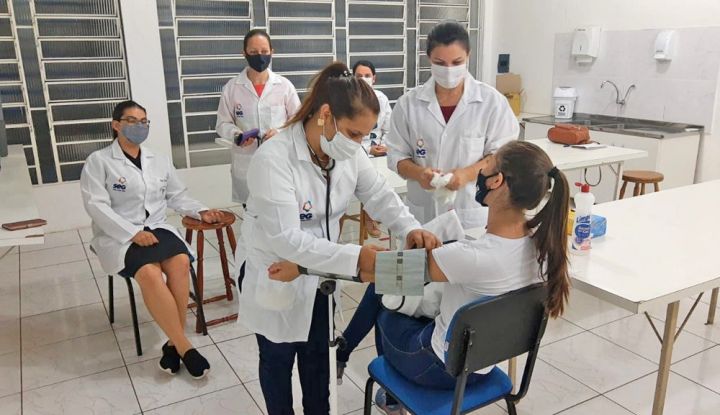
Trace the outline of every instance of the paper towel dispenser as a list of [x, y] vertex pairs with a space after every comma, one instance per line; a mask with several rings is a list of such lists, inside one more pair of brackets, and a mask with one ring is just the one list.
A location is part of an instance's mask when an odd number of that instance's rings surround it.
[[601, 27], [586, 27], [576, 29], [574, 33], [571, 54], [574, 58], [576, 63], [583, 64], [592, 63], [594, 59], [598, 56], [600, 45]]
[[659, 33], [655, 41], [654, 56], [655, 59], [663, 62], [670, 61], [673, 59], [675, 52], [675, 30], [664, 30]]

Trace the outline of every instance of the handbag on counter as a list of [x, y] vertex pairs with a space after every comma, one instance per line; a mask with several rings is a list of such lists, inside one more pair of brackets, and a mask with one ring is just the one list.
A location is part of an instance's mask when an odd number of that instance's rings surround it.
[[590, 142], [590, 138], [589, 129], [584, 126], [569, 124], [557, 124], [548, 130], [548, 139], [555, 143], [566, 145], [572, 145], [585, 144]]

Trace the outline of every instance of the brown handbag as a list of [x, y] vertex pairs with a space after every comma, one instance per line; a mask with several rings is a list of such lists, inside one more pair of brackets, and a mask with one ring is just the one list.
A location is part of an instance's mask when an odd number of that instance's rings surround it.
[[553, 142], [566, 145], [575, 145], [588, 143], [590, 139], [589, 131], [587, 127], [570, 124], [557, 124], [548, 130], [548, 138]]

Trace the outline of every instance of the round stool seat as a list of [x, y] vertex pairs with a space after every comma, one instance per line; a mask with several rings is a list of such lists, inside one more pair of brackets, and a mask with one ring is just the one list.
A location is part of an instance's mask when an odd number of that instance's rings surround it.
[[182, 225], [188, 230], [198, 231], [213, 230], [222, 229], [232, 225], [236, 219], [234, 213], [225, 211], [221, 211], [222, 218], [219, 222], [215, 223], [209, 223], [186, 216], [182, 220]]
[[661, 183], [664, 179], [664, 175], [658, 172], [653, 171], [637, 170], [628, 170], [623, 172], [622, 179], [624, 181], [635, 183]]

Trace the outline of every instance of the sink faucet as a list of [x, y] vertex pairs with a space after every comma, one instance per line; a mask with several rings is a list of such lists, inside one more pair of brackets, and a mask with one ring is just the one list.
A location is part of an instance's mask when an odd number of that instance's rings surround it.
[[614, 87], [616, 92], [616, 104], [621, 105], [619, 106], [624, 106], [626, 103], [627, 98], [631, 90], [636, 88], [635, 84], [630, 85], [624, 95], [623, 99], [620, 99], [620, 92], [618, 86], [613, 82], [609, 80], [604, 80], [601, 84], [600, 88], [602, 89], [608, 83]]

